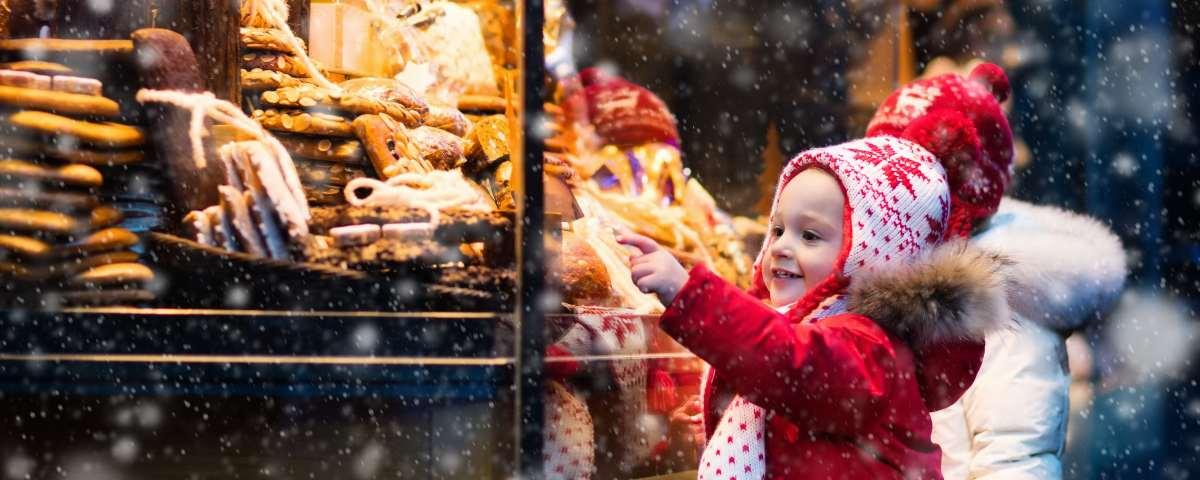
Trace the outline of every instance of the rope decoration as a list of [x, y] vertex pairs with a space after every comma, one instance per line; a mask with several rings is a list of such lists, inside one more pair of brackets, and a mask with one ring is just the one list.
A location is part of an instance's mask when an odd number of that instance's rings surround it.
[[349, 182], [343, 192], [349, 204], [356, 206], [402, 206], [422, 209], [429, 213], [429, 221], [425, 223], [412, 223], [415, 229], [434, 229], [439, 223], [442, 210], [452, 208], [481, 213], [491, 212], [493, 207], [480, 191], [474, 187], [464, 178], [459, 170], [445, 171], [436, 170], [424, 173], [404, 173], [389, 178], [386, 182], [371, 178], [357, 178]]

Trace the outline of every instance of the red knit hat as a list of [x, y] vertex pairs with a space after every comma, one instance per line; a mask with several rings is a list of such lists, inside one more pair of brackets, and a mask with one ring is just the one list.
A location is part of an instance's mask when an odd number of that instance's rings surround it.
[[[950, 201], [944, 169], [933, 155], [914, 142], [887, 136], [861, 139], [838, 145], [805, 151], [793, 158], [784, 168], [776, 188], [771, 210], [773, 216], [777, 213], [781, 191], [800, 172], [809, 168], [820, 168], [835, 176], [846, 198], [843, 219], [843, 244], [835, 263], [835, 268], [828, 278], [822, 279], [799, 300], [789, 313], [801, 319], [830, 297], [841, 294], [854, 274], [861, 271], [872, 271], [914, 260], [942, 242], [945, 236]], [[768, 292], [762, 276], [763, 260], [769, 254], [772, 238], [768, 234], [754, 263], [752, 285], [749, 293], [759, 298], [768, 298]]]
[[579, 73], [578, 82], [582, 88], [569, 93], [564, 106], [573, 120], [589, 122], [604, 143], [625, 147], [657, 142], [678, 144], [679, 136], [675, 119], [664, 102], [651, 91], [597, 68], [588, 68]]
[[1013, 148], [1012, 131], [1000, 105], [1010, 95], [1010, 84], [1003, 70], [994, 64], [985, 63], [975, 67], [967, 78], [953, 73], [916, 81], [894, 91], [878, 109], [868, 127], [867, 136], [893, 136], [910, 140], [924, 147], [936, 156], [946, 169], [951, 191], [951, 212], [948, 236], [967, 236], [975, 224], [995, 213], [1012, 174]]

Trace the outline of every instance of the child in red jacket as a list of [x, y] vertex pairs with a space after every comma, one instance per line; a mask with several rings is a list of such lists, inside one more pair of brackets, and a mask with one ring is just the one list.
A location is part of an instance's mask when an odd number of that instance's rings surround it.
[[620, 240], [642, 251], [632, 258], [632, 276], [641, 289], [654, 292], [669, 306], [661, 319], [661, 328], [712, 366], [703, 388], [703, 417], [708, 440], [699, 464], [699, 479], [885, 478], [940, 478], [940, 449], [930, 441], [930, 412], [947, 406], [969, 386], [981, 360], [983, 335], [1004, 315], [1003, 290], [997, 277], [998, 260], [956, 243], [937, 248], [945, 235], [950, 200], [943, 168], [929, 151], [912, 141], [883, 136], [805, 152], [788, 162], [777, 185], [767, 238], [755, 264], [754, 287], [745, 293], [700, 265], [687, 273], [668, 252], [647, 238], [630, 234]]

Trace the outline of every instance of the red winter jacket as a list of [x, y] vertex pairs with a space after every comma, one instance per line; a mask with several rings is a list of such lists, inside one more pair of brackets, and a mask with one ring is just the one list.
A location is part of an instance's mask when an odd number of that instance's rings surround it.
[[[929, 412], [952, 404], [969, 386], [982, 359], [983, 343], [946, 340], [914, 349], [867, 316], [848, 312], [806, 322], [780, 313], [699, 265], [662, 317], [660, 326], [669, 334], [713, 367], [715, 374], [703, 389], [707, 435], [712, 436], [725, 404], [735, 393], [767, 410], [766, 468], [768, 479], [940, 479], [940, 449], [930, 441], [931, 423]], [[928, 327], [941, 328], [958, 321], [964, 329], [994, 328], [986, 320], [970, 327], [957, 319], [934, 319], [936, 312], [960, 313], [987, 302], [970, 305], [961, 297], [935, 298], [952, 304], [930, 307], [929, 296], [917, 294], [910, 310], [907, 305], [887, 305], [885, 313], [892, 313], [892, 308], [908, 309], [896, 323], [911, 322], [899, 328], [905, 330], [929, 317]], [[965, 280], [935, 273], [929, 266], [930, 275], [911, 274], [898, 282], [876, 282], [886, 288], [930, 289], [928, 282]], [[873, 289], [851, 285], [850, 311], [855, 309], [856, 295], [869, 296]], [[998, 295], [1002, 305], [1003, 292], [985, 286], [967, 294]], [[999, 312], [969, 312], [970, 318], [1002, 318]], [[979, 338], [980, 331], [949, 330], [960, 338]], [[981, 261], [975, 253], [969, 261]]]

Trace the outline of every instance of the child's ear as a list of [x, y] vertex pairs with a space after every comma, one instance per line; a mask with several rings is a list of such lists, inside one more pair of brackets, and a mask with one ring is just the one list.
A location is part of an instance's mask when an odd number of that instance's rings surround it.
[[952, 190], [958, 190], [965, 183], [988, 175], [987, 166], [982, 164], [982, 143], [973, 122], [962, 113], [954, 110], [937, 110], [920, 117], [908, 126], [900, 136], [921, 145], [938, 159], [945, 169]]

